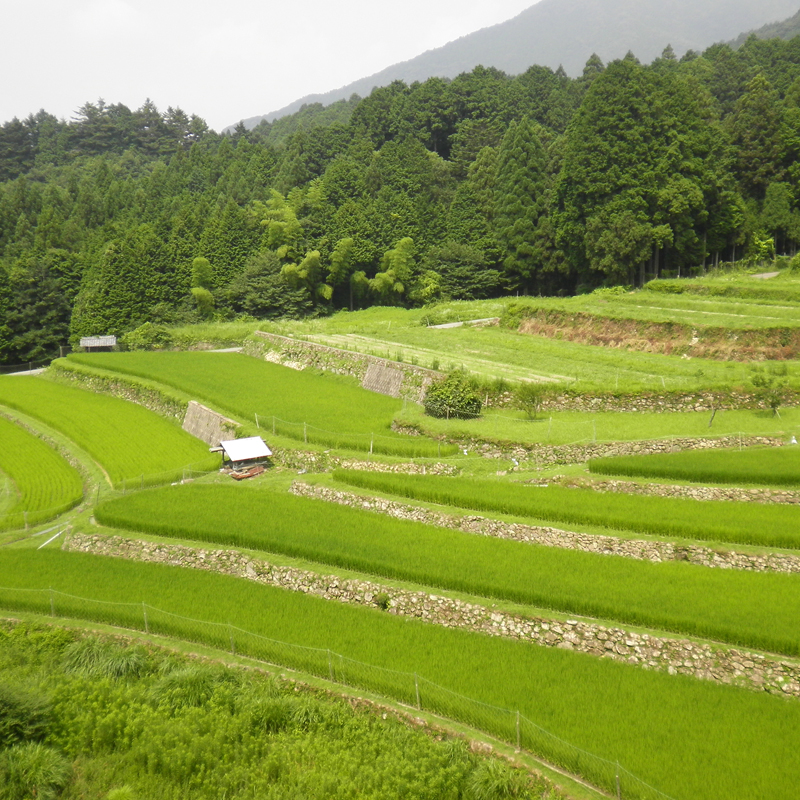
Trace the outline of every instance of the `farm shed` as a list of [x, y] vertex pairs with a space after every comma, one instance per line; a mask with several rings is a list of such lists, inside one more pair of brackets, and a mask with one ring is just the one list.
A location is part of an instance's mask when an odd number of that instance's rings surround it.
[[271, 450], [261, 437], [249, 437], [227, 441], [223, 441], [219, 444], [223, 454], [223, 462], [226, 458], [234, 466], [242, 466], [248, 463], [254, 463], [273, 456]]
[[117, 344], [117, 337], [112, 335], [108, 336], [82, 337], [78, 345], [84, 350], [90, 352], [96, 352], [111, 351]]

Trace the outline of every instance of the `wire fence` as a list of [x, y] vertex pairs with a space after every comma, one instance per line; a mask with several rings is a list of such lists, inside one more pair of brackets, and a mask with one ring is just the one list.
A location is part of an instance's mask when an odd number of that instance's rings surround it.
[[[115, 484], [115, 488], [125, 494], [142, 489], [176, 483], [182, 483], [197, 477], [201, 477], [217, 470], [221, 465], [221, 459], [215, 458], [199, 462], [194, 462], [183, 467], [156, 473], [149, 473], [134, 477], [125, 478]], [[212, 466], [212, 460], [217, 462]]]
[[492, 735], [522, 750], [526, 750], [604, 790], [621, 800], [673, 800], [615, 762], [581, 749], [546, 730], [519, 712], [487, 704], [445, 688], [416, 673], [397, 671], [348, 658], [331, 650], [297, 645], [265, 637], [231, 624], [199, 620], [174, 614], [146, 603], [110, 602], [79, 597], [51, 589], [25, 589], [0, 587], [0, 608], [107, 624], [155, 635], [170, 637], [206, 645], [261, 661], [302, 671], [344, 686], [371, 691], [394, 699], [410, 707], [461, 722]]
[[72, 351], [72, 346], [60, 346], [58, 353], [43, 359], [35, 360], [31, 360], [17, 364], [9, 365], [0, 365], [0, 374], [10, 374], [28, 372], [49, 366], [52, 361], [59, 357], [63, 357]]
[[519, 441], [520, 446], [569, 446], [593, 443], [604, 444], [621, 444], [637, 442], [676, 442], [691, 439], [714, 440], [728, 439], [739, 442], [740, 449], [747, 445], [748, 441], [761, 438], [780, 438], [789, 443], [800, 434], [800, 426], [792, 425], [776, 430], [756, 432], [732, 431], [721, 433], [714, 432], [710, 423], [708, 431], [699, 434], [695, 431], [654, 437], [625, 439], [616, 438], [602, 438], [602, 424], [599, 436], [597, 420], [590, 419], [581, 422], [571, 421], [561, 421], [551, 416], [539, 415], [530, 419], [526, 419], [508, 414], [494, 413], [469, 414], [468, 412], [460, 412], [457, 418], [474, 420], [479, 419], [486, 421], [486, 428], [480, 431], [475, 431], [476, 438], [490, 435], [492, 422], [495, 422], [498, 428], [505, 423], [535, 426], [541, 428], [541, 437]]
[[351, 450], [360, 452], [416, 458], [433, 458], [446, 457], [458, 452], [457, 446], [425, 437], [393, 436], [371, 433], [346, 433], [331, 431], [303, 422], [286, 421], [276, 416], [255, 413], [254, 418], [258, 429], [299, 441], [326, 446], [335, 449]]

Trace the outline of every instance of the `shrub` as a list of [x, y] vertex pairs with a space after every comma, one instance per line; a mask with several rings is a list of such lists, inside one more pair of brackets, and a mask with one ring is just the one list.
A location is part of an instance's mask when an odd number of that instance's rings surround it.
[[164, 326], [147, 322], [137, 328], [124, 334], [119, 341], [123, 350], [160, 350], [171, 346], [173, 342], [171, 332]]
[[425, 412], [430, 416], [442, 418], [473, 418], [480, 415], [481, 407], [481, 399], [470, 386], [467, 376], [462, 371], [454, 371], [442, 380], [431, 384], [426, 393], [424, 401]]
[[529, 419], [534, 419], [537, 415], [540, 409], [545, 393], [545, 388], [541, 383], [526, 382], [521, 384], [515, 389], [513, 398], [515, 407], [523, 411]]
[[0, 748], [7, 747], [20, 742], [43, 739], [47, 732], [50, 722], [50, 708], [45, 699], [37, 695], [22, 691], [4, 684], [0, 684]]

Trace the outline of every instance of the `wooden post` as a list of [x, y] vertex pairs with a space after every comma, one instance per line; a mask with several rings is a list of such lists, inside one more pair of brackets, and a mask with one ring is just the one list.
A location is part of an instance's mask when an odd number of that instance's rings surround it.
[[143, 600], [142, 604], [143, 610], [143, 614], [146, 634], [149, 634], [149, 626], [145, 603]]
[[255, 411], [255, 420], [257, 428], [257, 429], [261, 429], [260, 428], [257, 411], [256, 413]]
[[418, 710], [421, 710], [421, 703], [419, 687], [418, 681], [418, 677], [416, 673], [414, 673], [415, 687], [416, 698], [416, 702]]

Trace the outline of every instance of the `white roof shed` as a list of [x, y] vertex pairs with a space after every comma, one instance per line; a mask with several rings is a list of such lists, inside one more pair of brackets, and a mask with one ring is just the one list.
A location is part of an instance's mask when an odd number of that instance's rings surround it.
[[273, 453], [261, 437], [251, 437], [220, 442], [220, 446], [229, 460], [234, 463], [270, 457]]

